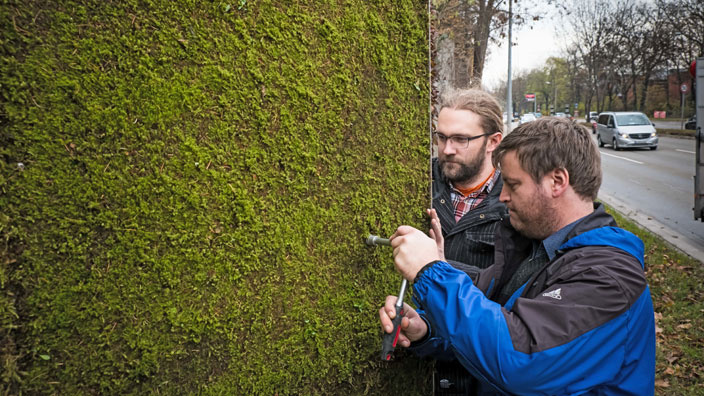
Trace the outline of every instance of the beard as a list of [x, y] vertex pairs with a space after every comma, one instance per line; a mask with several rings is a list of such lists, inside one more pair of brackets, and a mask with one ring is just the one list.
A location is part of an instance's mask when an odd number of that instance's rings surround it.
[[486, 157], [486, 150], [487, 140], [485, 140], [483, 145], [478, 154], [463, 162], [455, 156], [445, 157], [440, 154], [438, 157], [438, 161], [444, 178], [454, 184], [470, 182], [479, 174]]
[[556, 212], [549, 206], [547, 197], [545, 197], [541, 190], [537, 190], [525, 207], [517, 211], [513, 205], [509, 205], [510, 221], [511, 225], [519, 232], [526, 237], [537, 240], [543, 240], [549, 236], [555, 231], [555, 227], [557, 223]]

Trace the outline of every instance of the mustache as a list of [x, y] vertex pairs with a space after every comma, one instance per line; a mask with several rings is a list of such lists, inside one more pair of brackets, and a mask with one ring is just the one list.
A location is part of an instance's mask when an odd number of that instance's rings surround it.
[[449, 163], [462, 164], [462, 162], [456, 160], [456, 156], [454, 155], [450, 156], [446, 156], [445, 158], [441, 159], [439, 159], [439, 162], [442, 166], [442, 164]]

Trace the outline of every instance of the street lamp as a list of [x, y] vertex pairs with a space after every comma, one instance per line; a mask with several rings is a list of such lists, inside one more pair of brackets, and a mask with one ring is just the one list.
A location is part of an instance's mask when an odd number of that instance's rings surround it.
[[[546, 105], [546, 109], [547, 115], [550, 115], [549, 98], [549, 94], [547, 94], [545, 100]], [[549, 86], [550, 86], [551, 84], [551, 82], [549, 81], [545, 81], [545, 84]], [[549, 89], [549, 87], [548, 86], [548, 91]]]
[[[550, 85], [552, 85], [554, 89], [553, 96], [553, 112], [556, 113], [557, 111], [556, 101], [557, 97], [557, 84], [552, 84], [552, 82], [550, 81], [546, 81], [545, 84]], [[546, 102], [546, 106], [549, 106], [549, 103]]]

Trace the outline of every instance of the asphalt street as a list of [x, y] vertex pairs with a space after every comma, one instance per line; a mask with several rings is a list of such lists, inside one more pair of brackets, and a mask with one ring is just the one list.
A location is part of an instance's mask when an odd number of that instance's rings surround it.
[[603, 180], [599, 198], [637, 222], [670, 242], [688, 254], [704, 262], [704, 222], [693, 220], [693, 201], [695, 157], [695, 148], [694, 139], [660, 136], [658, 149], [654, 152], [647, 149], [634, 149], [622, 151], [616, 151], [609, 147], [601, 147]]

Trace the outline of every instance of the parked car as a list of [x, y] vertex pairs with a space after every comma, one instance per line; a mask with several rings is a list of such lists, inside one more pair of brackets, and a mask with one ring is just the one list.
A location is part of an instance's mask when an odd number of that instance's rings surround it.
[[626, 148], [647, 147], [651, 150], [656, 150], [658, 145], [658, 138], [653, 124], [642, 112], [604, 112], [599, 114], [597, 121], [597, 142], [600, 148], [609, 143], [614, 150], [618, 150]]
[[685, 129], [693, 130], [696, 129], [696, 119], [697, 119], [696, 115], [693, 115], [684, 125]]
[[519, 125], [526, 123], [526, 122], [535, 121], [536, 119], [535, 115], [532, 113], [526, 113], [521, 117], [519, 121]]
[[589, 112], [588, 120], [586, 121], [597, 121], [599, 113], [597, 112]]
[[563, 112], [558, 112], [553, 116], [560, 118], [567, 118], [568, 116]]

